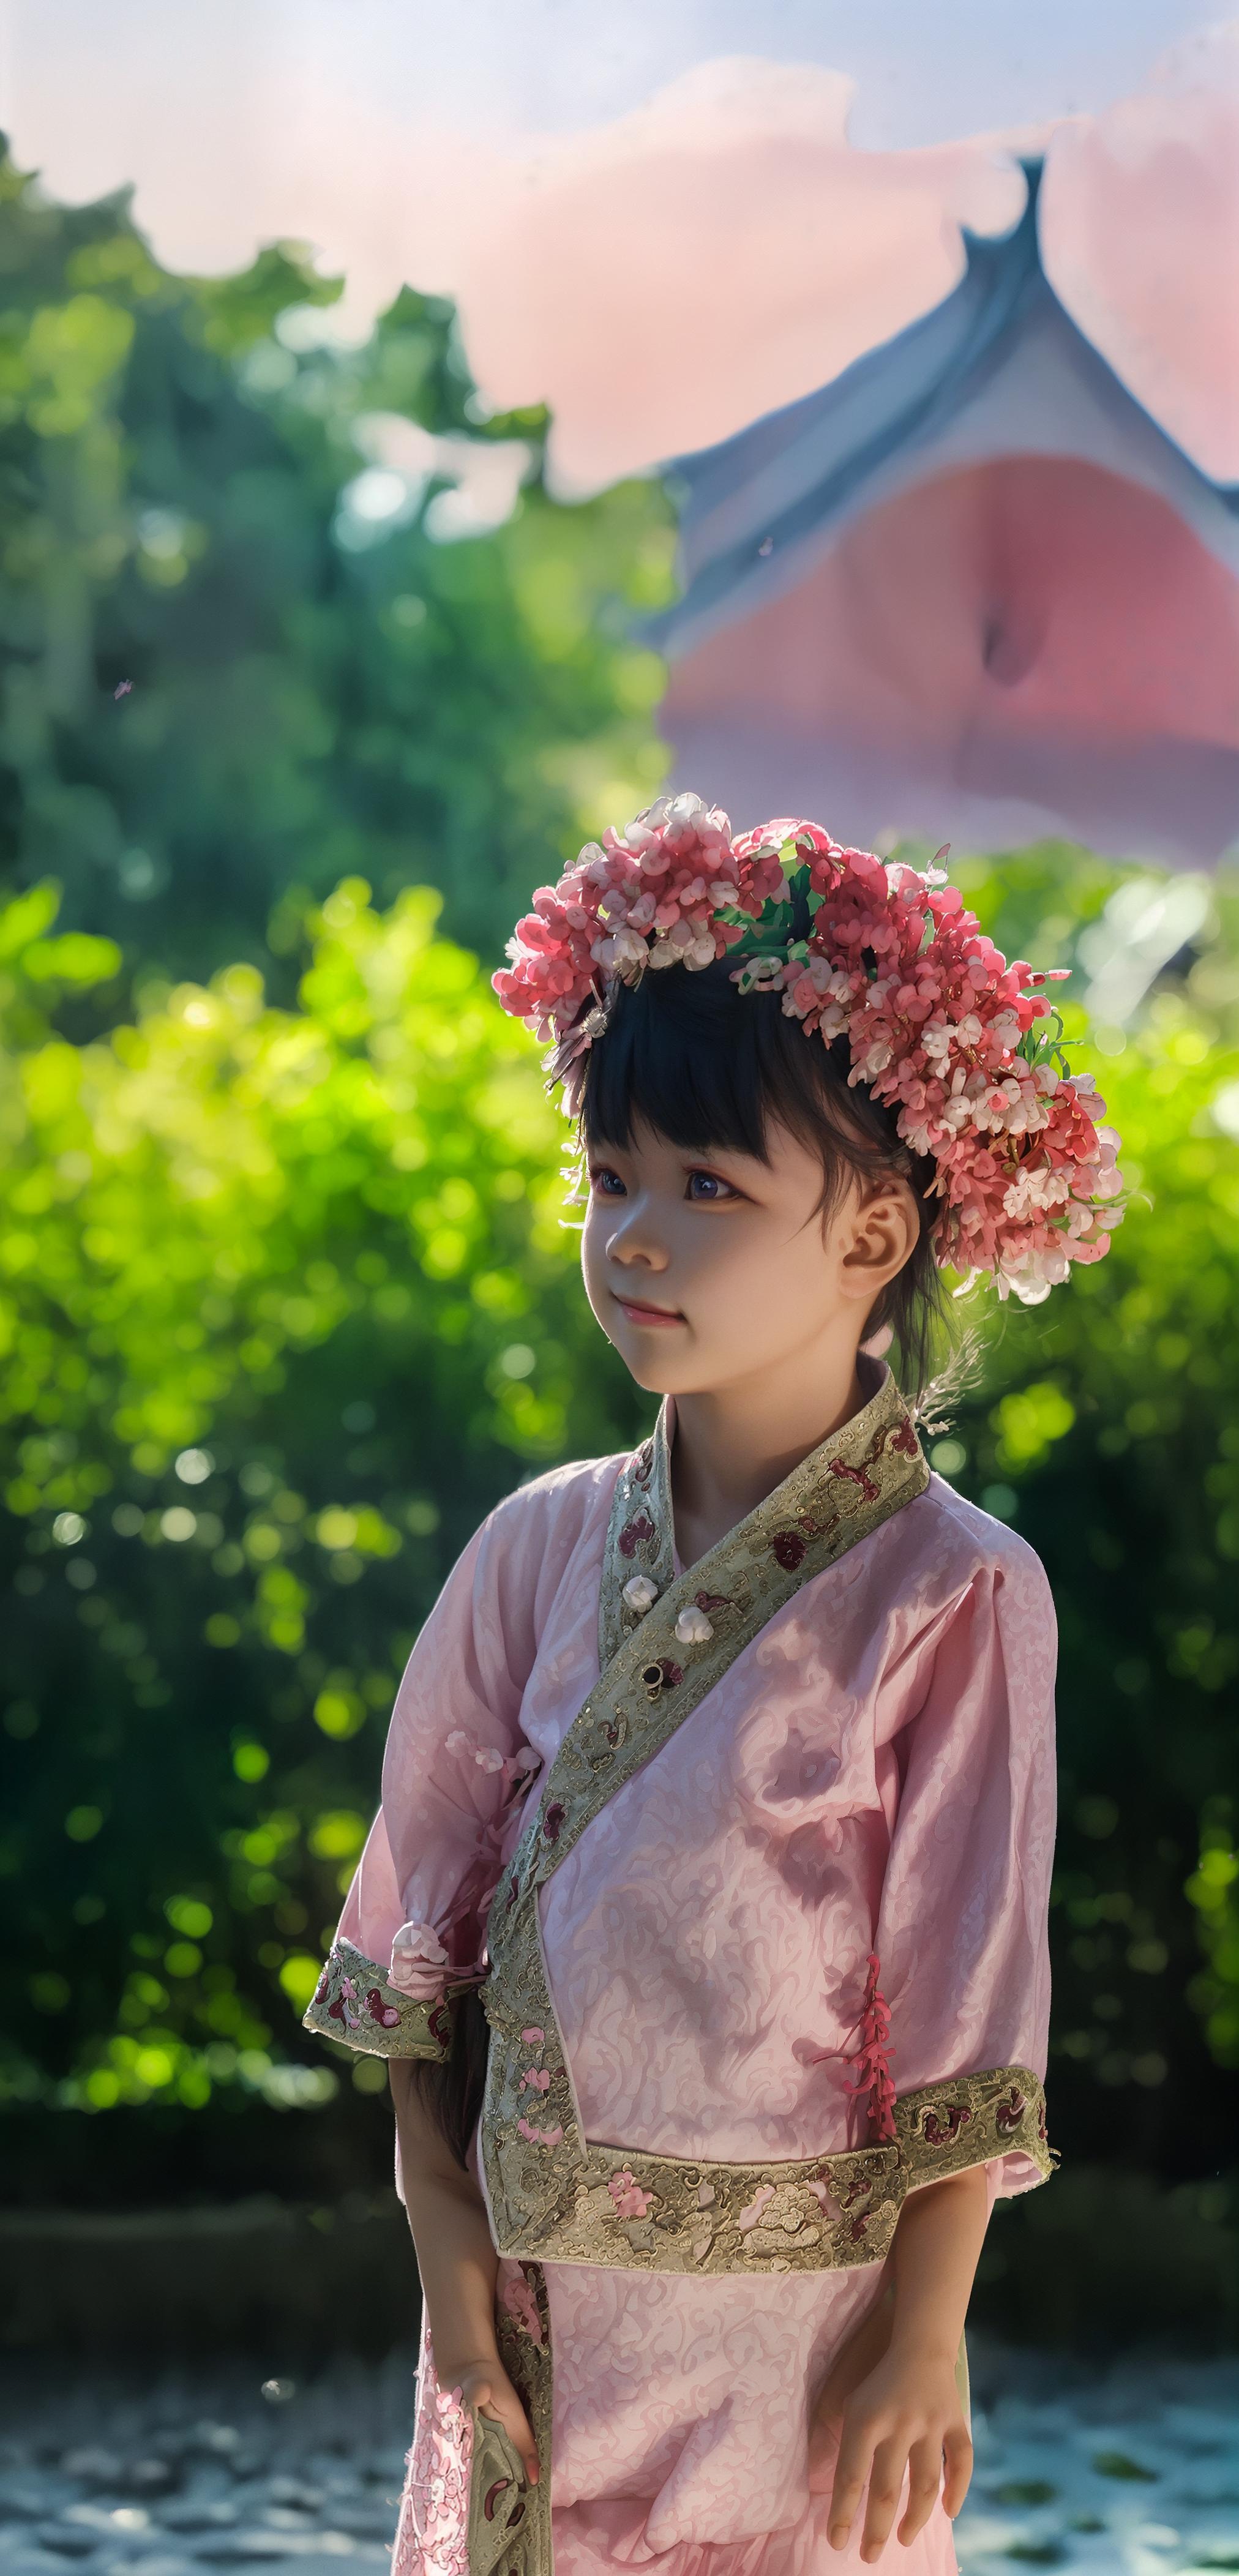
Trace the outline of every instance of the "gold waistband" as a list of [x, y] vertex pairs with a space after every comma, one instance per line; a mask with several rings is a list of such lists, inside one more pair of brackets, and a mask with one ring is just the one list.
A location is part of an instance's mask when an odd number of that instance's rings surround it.
[[[886, 2256], [908, 2191], [1002, 2155], [1020, 2152], [1044, 2180], [1053, 2170], [1042, 2085], [1030, 2069], [1010, 2066], [947, 2080], [896, 2098], [893, 2142], [796, 2161], [730, 2163], [676, 2158], [586, 2141], [535, 2125], [515, 2107], [511, 2119], [483, 2123], [483, 2157], [499, 2253], [517, 2259], [708, 2275], [820, 2270], [875, 2263]], [[392, 1990], [378, 1964], [338, 1942], [305, 2019], [307, 2026], [366, 2054], [447, 2058], [455, 1996], [431, 2007]], [[521, 2095], [508, 2021], [486, 1986], [482, 1994], [492, 2021], [490, 2083], [534, 2111], [539, 2096]]]
[[[488, 2140], [487, 2180], [500, 2254], [517, 2259], [702, 2275], [814, 2271], [876, 2263], [887, 2254], [908, 2191], [1011, 2152], [1023, 2153], [1045, 2179], [1054, 2165], [1045, 2135], [1043, 2087], [1028, 2069], [1009, 2067], [925, 2087], [896, 2101], [894, 2142], [793, 2162], [730, 2164], [674, 2158], [586, 2142], [583, 2156], [561, 2164], [552, 2150], [546, 2162], [557, 2186], [538, 2209], [531, 2208], [527, 2148], [498, 2132]], [[520, 2208], [524, 2222], [507, 2237], [508, 2214]], [[509, 2156], [521, 2169], [506, 2177]]]

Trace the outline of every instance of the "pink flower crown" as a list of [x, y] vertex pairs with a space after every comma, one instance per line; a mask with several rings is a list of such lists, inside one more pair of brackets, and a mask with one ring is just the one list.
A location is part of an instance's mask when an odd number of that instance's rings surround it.
[[[541, 888], [507, 948], [512, 966], [492, 978], [500, 1002], [550, 1046], [548, 1077], [563, 1084], [569, 1115], [578, 1109], [586, 1050], [603, 1034], [616, 986], [672, 964], [697, 971], [738, 950], [734, 979], [741, 991], [781, 991], [783, 1010], [828, 1044], [845, 1038], [851, 1059], [848, 1080], [894, 1111], [897, 1132], [912, 1154], [934, 1158], [942, 1207], [932, 1230], [937, 1261], [968, 1276], [992, 1272], [1000, 1292], [1034, 1305], [1068, 1277], [1071, 1263], [1102, 1259], [1121, 1214], [1117, 1143], [1089, 1074], [1071, 1076], [1061, 1052], [1060, 1024], [1041, 988], [1058, 977], [1006, 962], [936, 866], [924, 873], [836, 843], [807, 820], [775, 819], [733, 841], [728, 816], [685, 794], [660, 800], [627, 827], [585, 847], [554, 889]], [[808, 936], [793, 937], [798, 901]]]

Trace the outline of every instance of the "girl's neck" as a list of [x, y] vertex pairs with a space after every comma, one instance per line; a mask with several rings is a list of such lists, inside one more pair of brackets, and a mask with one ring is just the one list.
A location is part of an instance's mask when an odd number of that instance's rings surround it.
[[856, 1348], [847, 1345], [841, 1350], [826, 1350], [721, 1389], [680, 1395], [675, 1398], [676, 1428], [670, 1463], [677, 1548], [682, 1565], [694, 1564], [752, 1512], [808, 1456], [861, 1408], [867, 1397], [860, 1381]]

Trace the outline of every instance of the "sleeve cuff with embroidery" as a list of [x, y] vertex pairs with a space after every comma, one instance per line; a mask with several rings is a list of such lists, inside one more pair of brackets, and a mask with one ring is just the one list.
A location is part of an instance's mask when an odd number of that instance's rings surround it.
[[444, 2062], [449, 2054], [454, 2015], [454, 1999], [451, 1993], [425, 2001], [401, 1992], [392, 1984], [389, 1973], [346, 1940], [336, 1941], [302, 2022], [306, 2028], [358, 2051], [388, 2059], [404, 2057]]
[[1051, 2177], [1057, 2159], [1047, 2140], [1045, 2096], [1041, 2082], [1029, 2069], [1016, 2066], [947, 2079], [896, 2098], [893, 2107], [894, 2130], [909, 2189], [1011, 2155], [1026, 2157], [1034, 2167], [1038, 2181]]

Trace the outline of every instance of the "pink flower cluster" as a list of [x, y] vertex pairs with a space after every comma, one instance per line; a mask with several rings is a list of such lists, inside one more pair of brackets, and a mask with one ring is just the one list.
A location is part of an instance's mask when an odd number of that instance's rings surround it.
[[[508, 948], [511, 966], [492, 979], [502, 1004], [554, 1048], [548, 1067], [575, 1108], [584, 1052], [603, 1032], [615, 985], [675, 963], [697, 971], [739, 947], [735, 979], [743, 991], [780, 991], [783, 1010], [828, 1044], [847, 1042], [850, 1081], [893, 1110], [898, 1133], [913, 1154], [934, 1160], [941, 1212], [934, 1229], [935, 1253], [943, 1267], [994, 1274], [1000, 1291], [1036, 1304], [1069, 1275], [1070, 1264], [1103, 1258], [1120, 1217], [1117, 1142], [1089, 1075], [1072, 1076], [1056, 1062], [1043, 975], [1004, 959], [939, 871], [920, 872], [838, 844], [815, 823], [781, 818], [733, 841], [727, 815], [680, 794], [585, 848], [555, 888], [540, 889]], [[791, 880], [808, 899], [808, 936], [780, 937]]]
[[742, 938], [743, 930], [715, 918], [719, 905], [746, 907], [747, 887], [733, 843], [728, 817], [689, 795], [662, 801], [619, 833], [609, 826], [601, 843], [587, 843], [555, 888], [541, 887], [507, 947], [512, 969], [495, 974], [494, 987], [506, 1009], [532, 1027], [542, 1042], [588, 1044], [598, 1030], [582, 1027], [581, 1016], [589, 1002], [602, 1003], [613, 980], [635, 982], [646, 968], [682, 964], [695, 970], [711, 963]]

